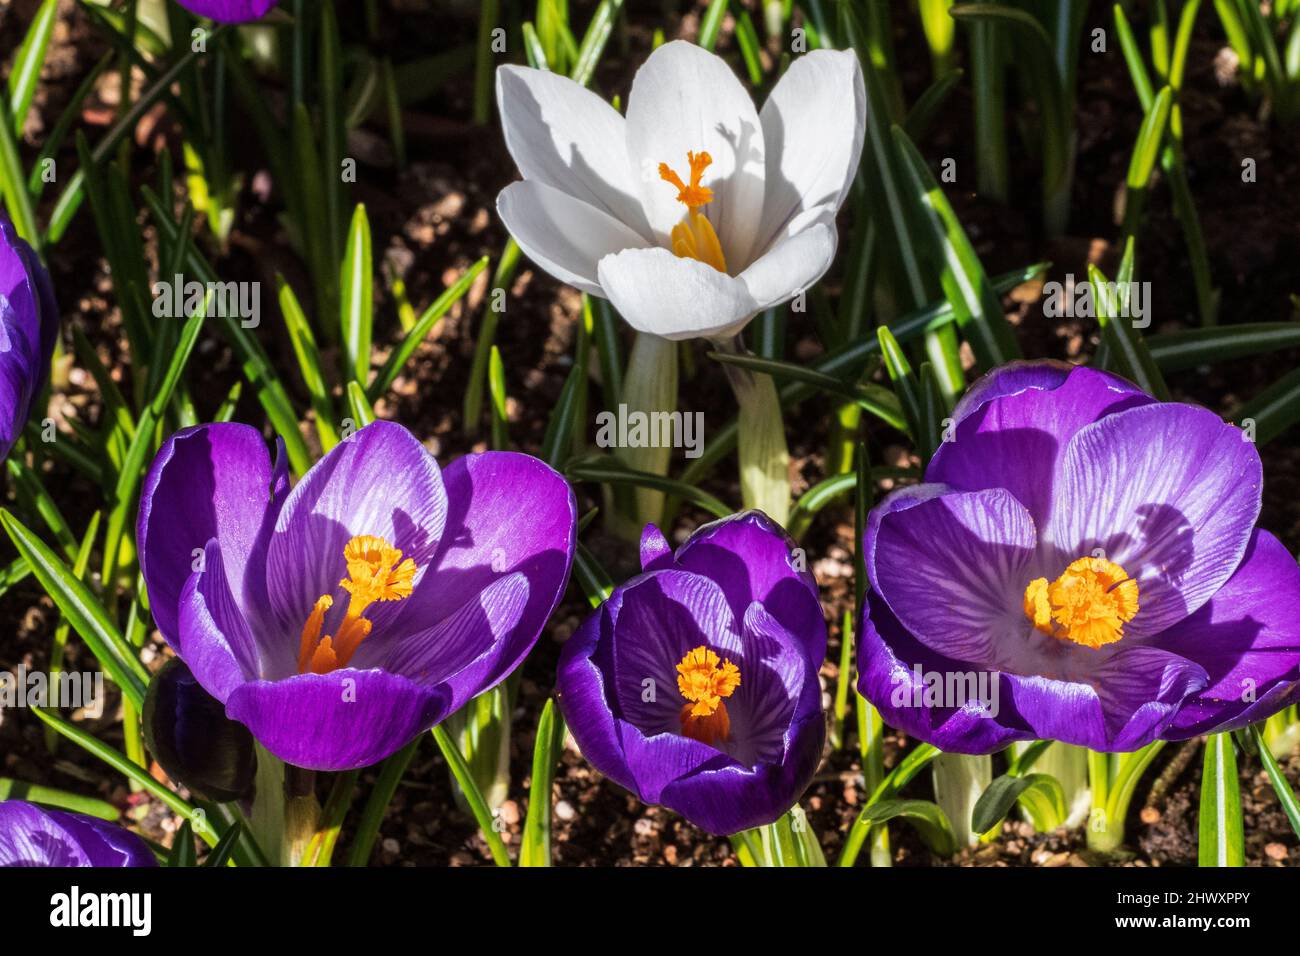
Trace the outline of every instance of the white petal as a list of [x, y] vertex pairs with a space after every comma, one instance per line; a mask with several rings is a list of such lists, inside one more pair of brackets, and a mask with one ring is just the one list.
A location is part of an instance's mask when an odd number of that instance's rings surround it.
[[652, 235], [642, 212], [638, 186], [631, 172], [626, 151], [625, 119], [604, 100], [566, 77], [542, 70], [506, 65], [496, 71], [497, 98], [506, 144], [524, 179], [550, 185], [609, 214], [649, 239]]
[[604, 297], [597, 275], [597, 263], [605, 256], [624, 249], [645, 247], [646, 241], [630, 228], [604, 212], [557, 189], [539, 182], [523, 181], [508, 185], [498, 197], [497, 210], [505, 225], [526, 255], [554, 277], [590, 294]]
[[625, 251], [602, 259], [599, 264], [599, 278], [606, 295], [625, 320], [635, 329], [675, 340], [702, 337], [713, 338], [736, 334], [758, 309], [743, 282], [694, 259], [679, 257], [662, 248]]
[[808, 289], [826, 272], [834, 258], [837, 244], [837, 235], [832, 222], [820, 221], [793, 236], [781, 239], [739, 276], [761, 309], [783, 302]]
[[783, 75], [763, 107], [761, 118], [767, 152], [763, 219], [759, 234], [763, 241], [760, 250], [798, 214], [822, 205], [836, 212], [844, 201], [856, 173], [863, 143], [866, 114], [866, 100], [861, 70], [855, 52], [818, 50], [799, 57]]
[[713, 201], [704, 209], [718, 234], [731, 271], [744, 269], [755, 252], [763, 205], [764, 135], [753, 101], [739, 81], [722, 59], [686, 41], [674, 41], [656, 49], [636, 74], [627, 106], [627, 149], [647, 218], [662, 244], [667, 245], [672, 226], [681, 221], [687, 208], [676, 200], [677, 190], [658, 176], [658, 165], [665, 162], [689, 182], [688, 151], [707, 151], [713, 159], [701, 182], [714, 191]]

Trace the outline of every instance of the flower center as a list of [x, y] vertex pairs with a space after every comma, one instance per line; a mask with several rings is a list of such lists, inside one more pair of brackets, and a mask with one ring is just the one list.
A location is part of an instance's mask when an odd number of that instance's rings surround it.
[[676, 666], [678, 689], [687, 702], [680, 711], [680, 719], [683, 735], [711, 746], [730, 737], [730, 721], [722, 698], [731, 696], [740, 682], [740, 669], [728, 660], [721, 659], [717, 653], [702, 645], [687, 653]]
[[725, 258], [715, 230], [706, 215], [695, 211], [713, 201], [713, 190], [699, 184], [704, 171], [712, 162], [710, 154], [704, 151], [687, 153], [691, 180], [687, 185], [667, 163], [659, 163], [659, 176], [678, 189], [677, 200], [687, 207], [686, 216], [671, 230], [672, 250], [678, 257], [697, 259], [725, 274], [727, 270]]
[[1069, 640], [1095, 649], [1120, 640], [1123, 636], [1123, 625], [1137, 614], [1139, 607], [1139, 590], [1137, 582], [1119, 565], [1100, 557], [1081, 557], [1072, 562], [1050, 586], [1046, 578], [1039, 578], [1030, 582], [1024, 593], [1024, 612], [1036, 629], [1047, 635]]
[[298, 673], [326, 673], [346, 666], [361, 643], [370, 633], [372, 622], [361, 616], [371, 603], [402, 600], [412, 593], [416, 565], [410, 557], [402, 561], [402, 552], [379, 536], [364, 535], [351, 538], [344, 547], [347, 575], [339, 584], [349, 595], [347, 611], [335, 635], [320, 636], [324, 618], [334, 599], [326, 593], [317, 600], [302, 630]]

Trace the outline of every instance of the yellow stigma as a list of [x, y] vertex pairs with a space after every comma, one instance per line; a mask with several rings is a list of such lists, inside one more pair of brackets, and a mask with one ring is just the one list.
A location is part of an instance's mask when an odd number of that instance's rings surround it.
[[325, 614], [332, 607], [333, 597], [324, 594], [318, 599], [302, 629], [298, 673], [326, 673], [347, 665], [360, 644], [370, 633], [372, 622], [361, 615], [372, 603], [401, 600], [412, 594], [416, 565], [410, 557], [402, 561], [402, 552], [379, 536], [355, 536], [346, 543], [343, 554], [348, 574], [339, 584], [349, 595], [347, 612], [335, 635], [321, 635]]
[[660, 178], [678, 188], [677, 200], [687, 207], [687, 214], [671, 231], [672, 251], [679, 257], [696, 259], [723, 273], [727, 272], [726, 261], [717, 234], [708, 218], [695, 210], [713, 201], [713, 190], [699, 184], [704, 171], [712, 162], [710, 154], [704, 151], [687, 153], [690, 167], [690, 183], [685, 185], [679, 175], [664, 162], [659, 165]]
[[712, 201], [713, 193], [710, 188], [699, 185], [704, 171], [712, 162], [709, 152], [687, 152], [690, 171], [690, 185], [685, 184], [677, 173], [666, 163], [659, 163], [660, 178], [678, 188], [677, 200], [693, 210]]
[[730, 735], [730, 721], [722, 698], [731, 696], [740, 683], [740, 672], [738, 667], [728, 660], [722, 660], [717, 653], [701, 645], [687, 653], [676, 666], [678, 689], [687, 702], [680, 711], [680, 719], [683, 735], [712, 746], [718, 741], [728, 739]]
[[1047, 635], [1069, 640], [1095, 649], [1118, 641], [1123, 637], [1123, 625], [1137, 614], [1139, 607], [1139, 590], [1137, 582], [1119, 565], [1100, 557], [1082, 557], [1075, 560], [1051, 585], [1045, 577], [1031, 581], [1024, 592], [1024, 612], [1035, 628]]

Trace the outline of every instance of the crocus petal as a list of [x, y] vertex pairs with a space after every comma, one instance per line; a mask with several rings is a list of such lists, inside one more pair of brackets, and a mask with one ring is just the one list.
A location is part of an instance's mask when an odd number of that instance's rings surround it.
[[734, 762], [704, 766], [669, 783], [659, 794], [659, 801], [705, 831], [718, 835], [728, 835], [774, 822], [793, 806], [814, 777], [826, 736], [824, 715], [817, 713], [793, 724], [787, 736], [788, 757], [781, 763], [749, 768]]
[[31, 405], [46, 378], [53, 342], [50, 332], [51, 320], [44, 315], [52, 305], [47, 301], [49, 280], [30, 248], [5, 216], [0, 213], [0, 457], [4, 456], [20, 434], [31, 412]]
[[1119, 376], [1086, 367], [1073, 367], [1057, 362], [1014, 362], [990, 372], [975, 382], [954, 410], [952, 440], [941, 443], [927, 469], [925, 479], [969, 492], [998, 486], [1009, 490], [1026, 506], [1040, 529], [1047, 528], [1054, 500], [1063, 500], [1055, 487], [1058, 464], [1069, 442], [1079, 430], [1106, 416], [1128, 408], [1152, 403], [1156, 400]]
[[556, 188], [636, 231], [647, 243], [653, 238], [641, 206], [638, 184], [633, 177], [627, 154], [625, 120], [607, 101], [569, 78], [549, 71], [507, 64], [497, 69], [496, 81], [498, 105], [506, 144], [524, 179]]
[[643, 571], [649, 571], [661, 566], [671, 566], [672, 556], [672, 548], [663, 533], [658, 527], [651, 523], [644, 527], [640, 541], [640, 563]]
[[[224, 702], [235, 688], [247, 680], [260, 676], [261, 666], [256, 642], [247, 622], [240, 611], [229, 584], [221, 549], [214, 538], [205, 547], [203, 569], [192, 574], [184, 587], [179, 601], [178, 642], [177, 651], [203, 688], [216, 699]], [[283, 642], [287, 659], [289, 643]]]
[[[511, 452], [489, 452], [461, 457], [443, 472], [448, 508], [442, 540], [427, 572], [410, 597], [396, 606], [399, 612], [383, 629], [376, 627], [355, 657], [356, 666], [384, 666], [424, 682], [436, 668], [439, 678], [448, 680], [458, 702], [488, 690], [516, 668], [531, 650], [564, 592], [575, 549], [577, 506], [571, 486], [556, 471], [535, 457]], [[432, 660], [436, 644], [427, 645], [428, 655], [402, 646], [442, 622], [474, 602], [480, 610], [471, 616], [480, 626], [474, 632], [459, 631], [463, 641], [454, 674]]]
[[741, 643], [736, 621], [719, 586], [707, 577], [678, 570], [667, 570], [642, 575], [626, 585], [617, 615], [611, 648], [614, 693], [621, 716], [641, 729], [645, 735], [681, 734], [680, 712], [687, 700], [678, 691], [676, 666], [690, 650], [703, 646], [743, 667]]
[[676, 200], [677, 188], [659, 178], [659, 163], [666, 163], [688, 181], [687, 152], [708, 152], [712, 159], [701, 184], [713, 190], [713, 201], [704, 208], [718, 235], [729, 266], [741, 270], [753, 255], [763, 212], [765, 163], [764, 134], [754, 103], [738, 79], [722, 59], [686, 41], [673, 41], [657, 48], [637, 72], [628, 101], [627, 118], [627, 142], [633, 177], [638, 181], [645, 215], [661, 244], [668, 246], [671, 228], [682, 220], [687, 207]]
[[1041, 675], [1004, 674], [1010, 703], [1039, 739], [1054, 739], [1104, 752], [1125, 752], [1138, 749], [1158, 738], [1174, 717], [1186, 698], [1204, 687], [1209, 679], [1202, 666], [1178, 654], [1133, 642], [1121, 641], [1113, 652], [1103, 655], [1084, 680], [1060, 680]]
[[743, 620], [752, 602], [760, 602], [788, 633], [801, 643], [813, 668], [820, 668], [825, 656], [826, 629], [817, 586], [806, 565], [801, 566], [796, 554], [797, 546], [785, 531], [763, 513], [751, 509], [701, 526], [675, 554], [675, 567], [710, 577], [720, 585], [736, 620]]
[[781, 761], [785, 748], [785, 736], [794, 719], [797, 708], [804, 716], [820, 709], [820, 687], [815, 668], [801, 651], [799, 642], [756, 600], [746, 611], [743, 620], [743, 666], [741, 683], [728, 703], [732, 735], [727, 751], [741, 764], [752, 767], [761, 763], [775, 764]]
[[922, 643], [944, 656], [996, 666], [1006, 658], [1008, 638], [1024, 633], [1027, 626], [1021, 606], [1024, 588], [1030, 579], [1037, 537], [1033, 519], [1015, 497], [1001, 488], [977, 492], [947, 492], [922, 494], [913, 489], [899, 499], [904, 507], [878, 509], [867, 529], [864, 554], [871, 583], [905, 627]]
[[498, 195], [497, 210], [508, 230], [528, 257], [556, 278], [590, 294], [606, 298], [598, 277], [598, 264], [602, 257], [627, 249], [644, 248], [648, 243], [638, 233], [598, 208], [544, 183], [527, 181], [511, 183]]
[[[440, 471], [434, 457], [401, 425], [376, 420], [345, 439], [318, 462], [288, 494], [267, 549], [267, 594], [276, 628], [293, 644], [317, 599], [326, 594], [337, 596], [322, 633], [331, 633], [347, 602], [338, 582], [347, 574], [343, 548], [353, 536], [372, 535], [383, 538], [417, 564], [416, 587], [422, 579], [442, 537], [447, 514], [447, 500]], [[383, 632], [405, 601], [375, 604], [366, 612], [376, 634]], [[271, 677], [288, 676], [283, 673], [269, 673]]]
[[1133, 408], [1107, 416], [1079, 431], [1070, 442], [1057, 470], [1056, 497], [1062, 503], [1044, 534], [1062, 568], [1073, 559], [1098, 549], [1140, 582], [1139, 612], [1125, 627], [1126, 635], [1155, 635], [1200, 608], [1227, 581], [1241, 561], [1261, 507], [1262, 465], [1254, 444], [1243, 439], [1242, 432], [1205, 408], [1164, 402]]
[[778, 82], [761, 111], [766, 152], [765, 197], [758, 249], [765, 249], [796, 215], [817, 207], [826, 207], [833, 213], [841, 207], [856, 174], [863, 143], [867, 107], [863, 78], [855, 52], [818, 50], [797, 58]]
[[1234, 729], [1259, 720], [1300, 698], [1300, 570], [1293, 555], [1270, 533], [1256, 529], [1240, 566], [1219, 591], [1198, 611], [1150, 640], [1152, 645], [1190, 657], [1208, 670], [1210, 684], [1187, 701], [1163, 735], [1168, 739], [1183, 739], [1204, 733]]
[[228, 716], [245, 724], [263, 746], [288, 764], [314, 770], [346, 770], [359, 768], [382, 760], [443, 719], [450, 711], [450, 693], [444, 686], [422, 686], [405, 677], [376, 669], [364, 670], [345, 668], [321, 675], [303, 674], [276, 681], [250, 681], [235, 688], [226, 702]]
[[816, 283], [831, 265], [836, 251], [837, 235], [832, 223], [817, 222], [791, 237], [779, 239], [773, 247], [762, 255], [739, 276], [755, 303], [764, 309], [788, 300]]
[[[959, 661], [940, 655], [911, 636], [877, 594], [869, 594], [869, 611], [858, 630], [858, 690], [879, 712], [887, 724], [950, 753], [983, 754], [999, 751], [1012, 742], [1034, 737], [1013, 707], [1001, 675], [980, 665]], [[963, 688], [970, 688], [968, 675], [975, 678], [975, 694], [965, 693], [962, 700], [947, 700], [948, 707], [927, 704], [927, 676], [936, 675], [945, 682], [954, 674], [963, 675]]]
[[261, 19], [279, 0], [176, 0], [180, 5], [198, 16], [206, 17], [218, 22], [243, 23]]
[[742, 279], [725, 274], [698, 260], [677, 256], [663, 248], [628, 250], [600, 259], [597, 276], [605, 294], [620, 314], [634, 329], [674, 340], [699, 337], [726, 338], [738, 332], [760, 308]]
[[172, 648], [178, 647], [178, 602], [198, 556], [214, 537], [219, 543], [232, 593], [243, 603], [246, 569], [269, 504], [273, 471], [266, 445], [257, 429], [237, 423], [217, 423], [182, 429], [166, 440], [156, 456], [142, 487], [137, 532], [140, 565], [148, 590], [151, 612], [159, 629]]
[[147, 845], [136, 835], [115, 824], [76, 813], [47, 809], [19, 800], [0, 801], [0, 867], [109, 867], [154, 866], [158, 863]]

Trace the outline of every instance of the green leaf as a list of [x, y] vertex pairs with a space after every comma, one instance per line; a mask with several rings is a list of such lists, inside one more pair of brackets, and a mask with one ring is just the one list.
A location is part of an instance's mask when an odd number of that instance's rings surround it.
[[364, 204], [358, 204], [354, 210], [340, 274], [342, 333], [346, 358], [350, 372], [364, 389], [369, 377], [373, 313], [371, 233]]
[[503, 841], [494, 826], [494, 818], [465, 761], [455, 743], [442, 726], [438, 725], [432, 729], [432, 734], [449, 766], [452, 774], [463, 793], [497, 866], [502, 867], [511, 867], [511, 861]]
[[701, 21], [697, 37], [697, 44], [704, 49], [710, 51], [714, 50], [723, 20], [728, 8], [728, 0], [709, 0], [703, 17]]
[[1300, 347], [1300, 322], [1261, 322], [1236, 324], [1227, 327], [1197, 328], [1159, 334], [1147, 337], [1146, 341], [1152, 357], [1163, 372], [1177, 372], [1205, 365], [1217, 365], [1223, 362]]
[[1169, 401], [1169, 393], [1159, 369], [1151, 355], [1142, 336], [1132, 328], [1130, 320], [1118, 317], [1118, 304], [1111, 294], [1109, 280], [1093, 264], [1088, 263], [1088, 274], [1098, 320], [1101, 326], [1102, 339], [1106, 346], [1115, 370], [1161, 400]]
[[1030, 801], [1036, 797], [1051, 806], [1056, 823], [1045, 828], [1053, 829], [1065, 819], [1067, 812], [1063, 789], [1054, 776], [1041, 773], [1031, 773], [1023, 776], [1002, 775], [994, 779], [977, 800], [972, 812], [971, 830], [976, 833], [986, 833], [1001, 823], [1018, 800], [1028, 802], [1025, 798], [1031, 790], [1035, 792]]
[[569, 77], [582, 86], [588, 85], [612, 31], [615, 19], [623, 6], [623, 0], [602, 0], [592, 17], [577, 53], [574, 67]]
[[296, 359], [314, 411], [316, 428], [323, 452], [327, 452], [338, 443], [338, 434], [335, 425], [335, 409], [320, 364], [319, 352], [313, 331], [292, 288], [283, 277], [277, 273], [276, 280], [279, 305]]
[[886, 368], [905, 417], [907, 433], [919, 444], [922, 432], [921, 426], [922, 416], [920, 391], [910, 363], [897, 340], [887, 326], [879, 326], [876, 332]]
[[901, 800], [892, 799], [879, 801], [864, 811], [858, 822], [870, 826], [884, 823], [897, 818], [905, 819], [914, 825], [924, 842], [937, 854], [945, 857], [955, 854], [957, 846], [951, 824], [943, 810], [935, 802], [920, 800]]
[[357, 429], [363, 428], [375, 420], [374, 409], [359, 384], [355, 380], [349, 382], [346, 389], [346, 396], [349, 413]]
[[953, 209], [932, 175], [923, 158], [902, 129], [896, 126], [892, 130], [894, 142], [902, 158], [902, 167], [913, 190], [920, 195], [920, 200], [927, 213], [935, 244], [941, 249], [943, 258], [942, 284], [948, 301], [953, 305], [955, 319], [974, 350], [981, 367], [988, 369], [1020, 357], [1020, 352], [1010, 325], [1006, 322], [999, 297], [995, 294], [989, 279]]
[[15, 137], [21, 137], [27, 114], [34, 95], [56, 20], [58, 0], [44, 0], [32, 21], [11, 66], [8, 82], [10, 116]]
[[690, 502], [719, 518], [728, 517], [734, 510], [712, 495], [697, 487], [669, 477], [628, 468], [611, 456], [600, 455], [587, 457], [569, 464], [565, 471], [566, 477], [573, 481], [590, 481], [617, 485], [622, 484], [662, 491]]
[[[1258, 724], [1252, 724], [1249, 730], [1267, 775], [1278, 797], [1285, 814], [1297, 836], [1300, 837], [1300, 801], [1271, 751], [1261, 732]], [[4, 792], [0, 792], [1, 799]]]
[[372, 402], [377, 401], [388, 389], [419, 346], [432, 331], [447, 311], [466, 294], [479, 275], [488, 266], [489, 258], [484, 255], [428, 306], [386, 361], [367, 390], [367, 394]]
[[4, 201], [4, 205], [19, 235], [39, 250], [42, 246], [41, 237], [36, 221], [32, 201], [26, 187], [26, 178], [24, 174], [7, 102], [0, 101], [0, 196]]
[[189, 868], [196, 866], [196, 853], [194, 843], [192, 826], [187, 818], [175, 835], [172, 848], [165, 866], [170, 868], [183, 867]]
[[598, 607], [608, 598], [615, 587], [611, 578], [582, 542], [576, 542], [573, 577], [579, 584], [593, 608]]
[[1244, 841], [1239, 778], [1231, 733], [1218, 733], [1206, 737], [1200, 801], [1198, 835], [1198, 865], [1202, 867], [1239, 867], [1244, 865]]
[[0, 509], [0, 522], [22, 557], [27, 561], [37, 579], [110, 677], [138, 710], [142, 707], [149, 674], [95, 595], [51, 549], [6, 510]]
[[1282, 377], [1242, 406], [1234, 417], [1234, 421], [1245, 427], [1248, 422], [1253, 422], [1255, 431], [1254, 439], [1257, 444], [1264, 445], [1300, 421], [1300, 369], [1296, 369]]
[[509, 447], [507, 402], [504, 368], [499, 350], [495, 345], [491, 349], [488, 380], [492, 414], [491, 445], [493, 449], [503, 450]]
[[243, 829], [241, 821], [235, 820], [226, 830], [216, 845], [209, 853], [204, 861], [203, 866], [213, 868], [226, 866], [238, 844]]
[[868, 383], [848, 383], [810, 367], [749, 354], [711, 351], [709, 357], [724, 364], [733, 365], [769, 375], [774, 378], [801, 383], [815, 389], [848, 399], [900, 431], [906, 431], [908, 423], [898, 397], [887, 389]]
[[21, 800], [87, 815], [111, 822], [116, 822], [121, 817], [118, 809], [110, 803], [96, 798], [83, 796], [54, 788], [37, 785], [6, 777], [0, 777], [0, 801], [13, 800]]
[[563, 745], [564, 731], [563, 719], [558, 715], [553, 699], [547, 699], [538, 723], [534, 748], [529, 799], [520, 848], [519, 865], [525, 867], [545, 867], [551, 865], [551, 848], [550, 841], [553, 785], [555, 768]]
[[387, 808], [423, 737], [422, 733], [382, 762], [378, 777], [365, 806], [350, 845], [346, 866], [351, 867], [365, 867], [368, 863]]

